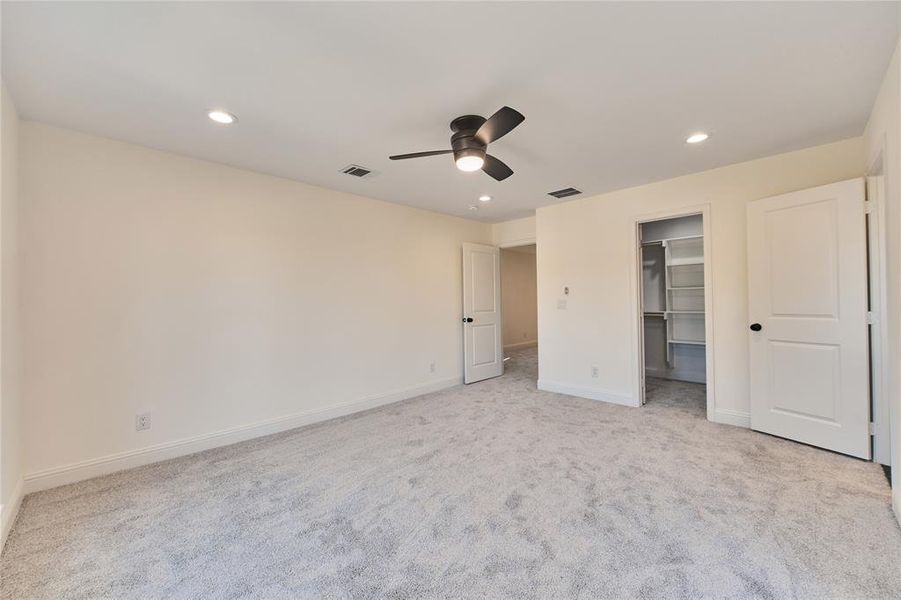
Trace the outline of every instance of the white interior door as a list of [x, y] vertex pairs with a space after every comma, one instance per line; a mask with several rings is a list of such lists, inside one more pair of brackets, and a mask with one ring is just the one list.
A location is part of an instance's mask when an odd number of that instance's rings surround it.
[[864, 190], [863, 179], [842, 182], [751, 202], [748, 211], [748, 233], [751, 425], [753, 429], [869, 460], [870, 456], [867, 324], [867, 277]]
[[503, 352], [501, 323], [500, 272], [499, 249], [492, 246], [463, 243], [463, 299], [464, 357], [464, 382], [468, 384], [501, 375], [503, 371]]

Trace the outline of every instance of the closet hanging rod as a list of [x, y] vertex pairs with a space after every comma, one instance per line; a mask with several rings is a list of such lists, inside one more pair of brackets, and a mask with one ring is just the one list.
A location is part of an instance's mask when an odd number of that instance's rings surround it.
[[642, 241], [642, 245], [649, 244], [661, 244], [664, 242], [695, 239], [702, 239], [704, 234], [699, 234], [697, 235], [693, 235], [660, 239], [661, 240], [654, 240]]

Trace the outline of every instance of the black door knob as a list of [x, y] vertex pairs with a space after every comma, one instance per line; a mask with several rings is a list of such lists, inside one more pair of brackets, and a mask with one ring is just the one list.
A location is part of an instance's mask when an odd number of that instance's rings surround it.
[[754, 323], [750, 325], [750, 329], [751, 331], [758, 332], [762, 330], [762, 325], [759, 323]]
[[467, 317], [465, 318], [463, 318], [463, 322], [468, 323], [469, 323], [473, 322], [473, 318]]

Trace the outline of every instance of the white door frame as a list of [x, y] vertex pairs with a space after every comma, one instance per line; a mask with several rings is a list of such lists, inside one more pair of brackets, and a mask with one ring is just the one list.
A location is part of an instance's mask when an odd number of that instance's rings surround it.
[[[633, 380], [633, 389], [637, 390], [637, 406], [643, 405], [645, 392], [644, 329], [641, 291], [642, 279], [641, 242], [640, 230], [643, 223], [701, 214], [702, 218], [704, 264], [705, 347], [707, 420], [715, 421], [715, 371], [713, 347], [714, 332], [713, 321], [713, 260], [710, 215], [710, 204], [702, 204], [635, 216], [633, 220], [631, 286], [631, 306], [634, 326], [632, 336]], [[730, 423], [749, 427], [749, 417], [737, 415], [735, 420]]]
[[[877, 156], [867, 170], [867, 196], [868, 268], [870, 303], [874, 316], [870, 329], [871, 417], [873, 424], [873, 461], [883, 464], [891, 464], [891, 430], [892, 414], [890, 400], [886, 393], [889, 388], [888, 371], [884, 366], [888, 345], [888, 332], [885, 326], [885, 308], [887, 304], [887, 274], [886, 270], [887, 252], [885, 205], [886, 172], [884, 163], [885, 149], [885, 137], [883, 136]], [[871, 177], [882, 176], [882, 189], [875, 194], [871, 194]]]
[[537, 251], [537, 245], [536, 238], [532, 237], [528, 238], [523, 238], [498, 244], [497, 247], [501, 249], [507, 249], [517, 247], [527, 246], [532, 245], [536, 245], [536, 253]]

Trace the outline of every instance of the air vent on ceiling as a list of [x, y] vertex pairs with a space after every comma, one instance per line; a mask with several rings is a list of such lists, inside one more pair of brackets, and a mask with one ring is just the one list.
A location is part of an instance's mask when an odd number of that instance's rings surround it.
[[549, 192], [549, 196], [550, 195], [558, 199], [570, 196], [577, 195], [582, 193], [581, 191], [572, 187], [562, 189], [555, 191]]
[[372, 170], [367, 168], [356, 165], [351, 164], [341, 170], [345, 174], [361, 178], [372, 173]]

